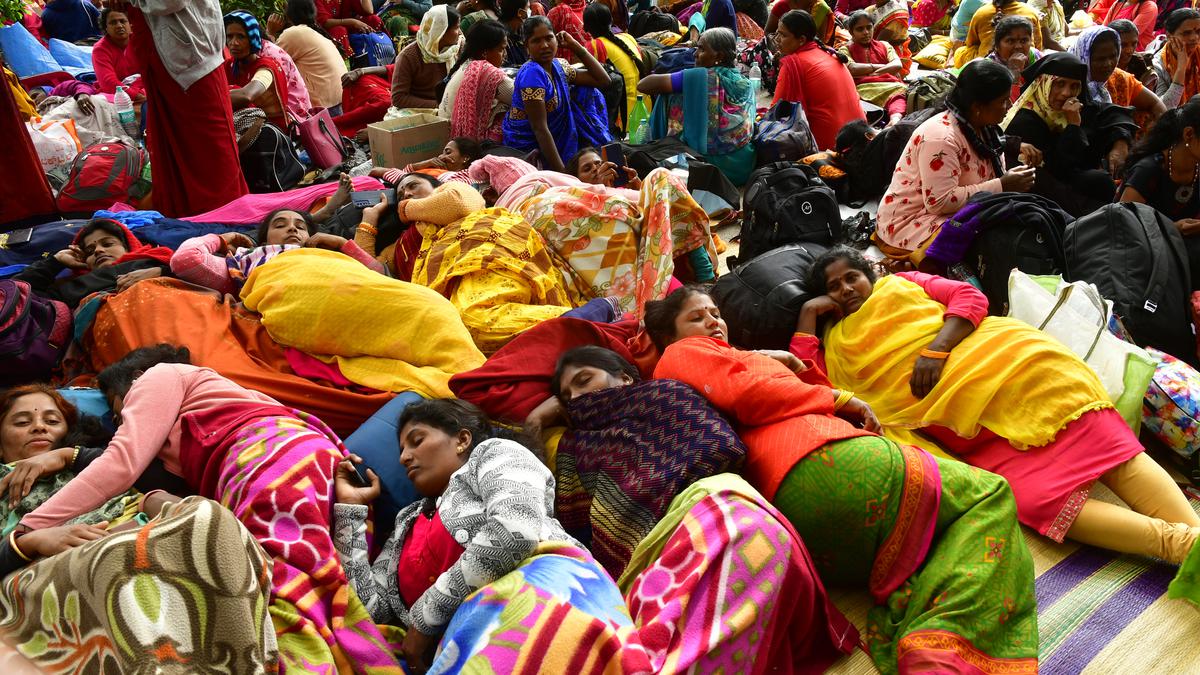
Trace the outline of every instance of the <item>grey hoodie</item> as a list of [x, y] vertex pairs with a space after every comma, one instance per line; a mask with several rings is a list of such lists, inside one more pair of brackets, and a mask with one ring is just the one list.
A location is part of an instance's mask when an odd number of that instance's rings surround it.
[[217, 0], [130, 0], [131, 4], [142, 11], [153, 36], [156, 49], [166, 69], [184, 90], [199, 80], [223, 64], [225, 33], [221, 9]]

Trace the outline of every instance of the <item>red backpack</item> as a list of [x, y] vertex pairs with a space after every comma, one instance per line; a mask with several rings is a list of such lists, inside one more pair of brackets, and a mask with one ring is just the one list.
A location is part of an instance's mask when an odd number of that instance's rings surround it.
[[59, 210], [65, 213], [88, 212], [109, 208], [116, 202], [132, 202], [142, 199], [149, 191], [149, 183], [142, 177], [149, 161], [144, 150], [117, 139], [112, 139], [86, 147], [73, 161], [68, 179], [59, 194], [57, 201]]

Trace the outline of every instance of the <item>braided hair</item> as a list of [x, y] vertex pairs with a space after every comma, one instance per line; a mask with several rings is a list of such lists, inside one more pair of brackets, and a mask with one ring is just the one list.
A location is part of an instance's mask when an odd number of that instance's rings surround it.
[[625, 53], [634, 63], [638, 71], [639, 78], [644, 77], [648, 74], [648, 68], [645, 60], [624, 42], [616, 37], [612, 31], [612, 16], [611, 9], [605, 4], [601, 2], [593, 2], [587, 6], [583, 13], [583, 24], [585, 31], [597, 39], [605, 38]]
[[849, 61], [847, 56], [836, 51], [824, 44], [822, 40], [817, 37], [815, 20], [809, 13], [803, 10], [791, 10], [784, 14], [780, 20], [790, 33], [797, 37], [802, 37], [813, 42], [822, 50], [846, 65]]

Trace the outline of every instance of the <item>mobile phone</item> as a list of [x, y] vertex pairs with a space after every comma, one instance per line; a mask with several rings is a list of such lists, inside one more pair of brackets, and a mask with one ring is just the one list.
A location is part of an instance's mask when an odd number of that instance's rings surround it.
[[622, 147], [619, 143], [612, 143], [601, 147], [601, 157], [603, 161], [612, 162], [616, 168], [616, 178], [613, 184], [614, 187], [622, 187], [629, 181], [625, 171], [626, 162]]
[[0, 236], [0, 248], [16, 246], [27, 243], [31, 240], [33, 232], [33, 228], [24, 228], [26, 229], [14, 230]]
[[389, 203], [395, 203], [394, 191], [386, 189], [384, 190], [378, 190], [356, 191], [351, 193], [351, 201], [356, 207], [364, 209], [379, 204], [380, 199], [380, 195], [385, 195]]

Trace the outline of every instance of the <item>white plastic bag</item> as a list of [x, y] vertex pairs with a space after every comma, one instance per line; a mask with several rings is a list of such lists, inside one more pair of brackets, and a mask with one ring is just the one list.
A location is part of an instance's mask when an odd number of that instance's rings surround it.
[[69, 119], [44, 120], [34, 116], [26, 125], [44, 171], [48, 172], [71, 163], [82, 150], [82, 145], [77, 134], [74, 121]]
[[1084, 282], [1067, 283], [1058, 277], [1040, 277], [1044, 284], [1014, 268], [1009, 279], [1009, 316], [1025, 322], [1055, 337], [1089, 365], [1097, 375], [1117, 410], [1135, 433], [1139, 432], [1142, 416], [1142, 401], [1154, 373], [1158, 360], [1140, 347], [1122, 340], [1107, 329], [1113, 304], [1103, 298], [1095, 286]]

